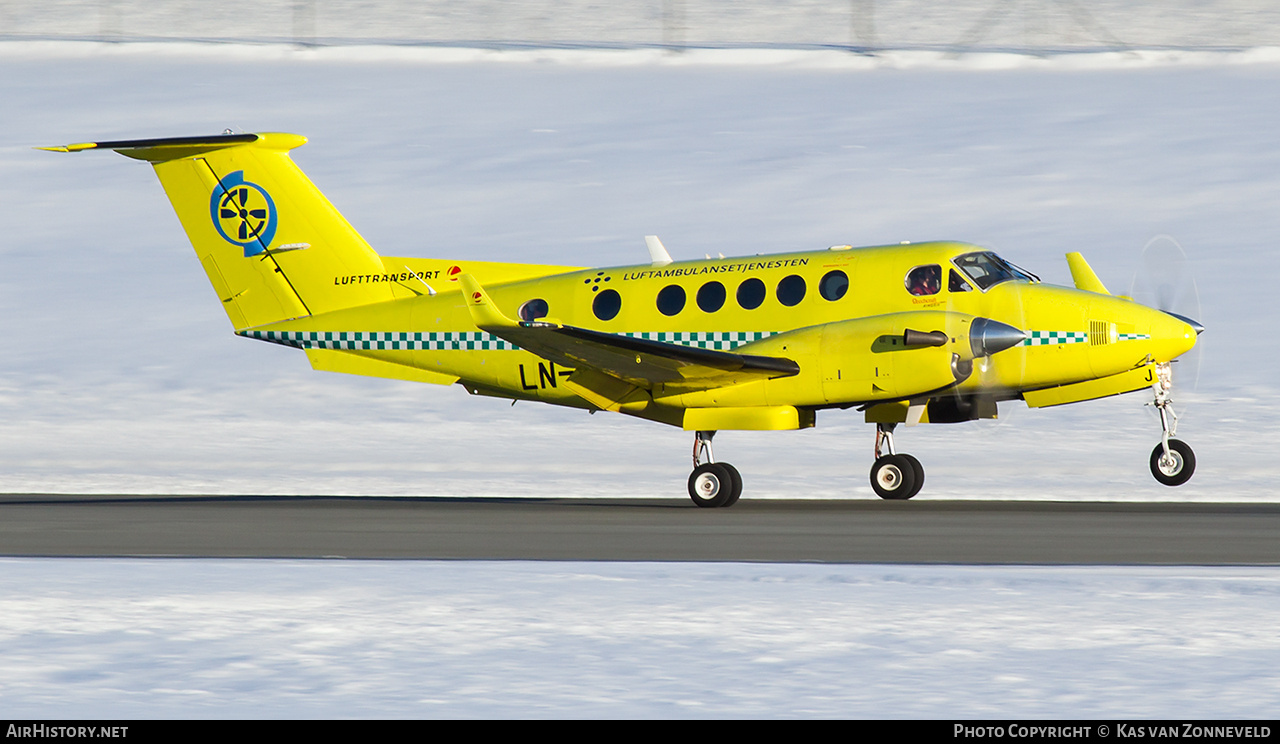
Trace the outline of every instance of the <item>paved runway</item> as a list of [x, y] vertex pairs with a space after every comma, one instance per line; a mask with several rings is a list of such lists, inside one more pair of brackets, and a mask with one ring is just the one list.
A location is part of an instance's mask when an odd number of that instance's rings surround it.
[[420, 498], [230, 496], [80, 496], [0, 495], [0, 556], [114, 556], [295, 557], [672, 561], [727, 561], [1015, 564], [1280, 564], [1280, 504], [1090, 503], [936, 501], [743, 501], [729, 509], [700, 510], [685, 500], [462, 499]]

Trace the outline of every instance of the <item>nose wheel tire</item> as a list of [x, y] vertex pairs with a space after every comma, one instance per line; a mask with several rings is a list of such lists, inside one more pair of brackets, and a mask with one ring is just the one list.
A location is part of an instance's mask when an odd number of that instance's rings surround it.
[[881, 456], [874, 462], [870, 475], [872, 488], [882, 499], [897, 500], [906, 500], [914, 496], [923, 484], [923, 469], [918, 460], [910, 455], [899, 454]]
[[1156, 480], [1167, 486], [1178, 486], [1187, 482], [1193, 475], [1197, 463], [1191, 447], [1181, 440], [1169, 439], [1169, 453], [1166, 458], [1164, 445], [1157, 445], [1151, 454], [1150, 463], [1150, 469]]
[[733, 505], [741, 495], [742, 479], [736, 468], [726, 463], [703, 463], [695, 468], [689, 478], [688, 489], [690, 497], [697, 506], [705, 508], [727, 507]]

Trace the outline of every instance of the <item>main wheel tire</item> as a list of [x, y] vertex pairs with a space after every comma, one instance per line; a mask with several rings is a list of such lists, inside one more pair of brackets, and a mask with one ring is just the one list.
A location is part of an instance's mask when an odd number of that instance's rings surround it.
[[705, 463], [696, 467], [689, 477], [688, 484], [688, 491], [691, 498], [697, 506], [705, 508], [713, 508], [725, 506], [733, 494], [733, 478], [729, 471], [720, 464], [716, 463]]
[[905, 455], [885, 455], [876, 460], [871, 470], [870, 477], [872, 488], [882, 499], [897, 500], [907, 500], [916, 493], [916, 479], [915, 468]]
[[925, 477], [923, 467], [919, 460], [912, 455], [904, 453], [900, 456], [907, 460], [913, 469], [915, 477], [915, 482], [912, 490], [909, 495], [904, 498], [910, 499], [920, 492], [923, 486]]
[[1169, 457], [1166, 461], [1163, 445], [1157, 445], [1151, 454], [1150, 463], [1150, 469], [1156, 480], [1167, 486], [1178, 486], [1187, 482], [1193, 475], [1196, 464], [1196, 459], [1191, 447], [1181, 440], [1169, 439]]
[[734, 466], [726, 462], [717, 463], [727, 471], [731, 479], [732, 485], [729, 499], [723, 504], [723, 508], [732, 506], [737, 502], [741, 495], [743, 487], [743, 481], [740, 473]]

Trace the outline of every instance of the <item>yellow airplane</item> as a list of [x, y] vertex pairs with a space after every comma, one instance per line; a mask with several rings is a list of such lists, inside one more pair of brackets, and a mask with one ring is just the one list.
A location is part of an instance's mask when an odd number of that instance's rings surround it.
[[1052, 406], [1151, 389], [1164, 432], [1149, 461], [1158, 481], [1177, 486], [1191, 478], [1196, 462], [1191, 448], [1174, 437], [1171, 362], [1196, 345], [1199, 323], [1110, 294], [1078, 252], [1066, 255], [1076, 288], [1051, 286], [989, 251], [964, 243], [936, 242], [673, 262], [657, 237], [647, 237], [650, 263], [604, 269], [379, 256], [289, 158], [289, 151], [307, 142], [298, 134], [225, 134], [212, 136], [86, 143], [40, 149], [68, 152], [108, 149], [152, 164], [237, 335], [303, 349], [314, 369], [460, 386], [472, 394], [622, 413], [695, 432], [689, 494], [698, 507], [730, 507], [744, 487], [737, 468], [713, 458], [711, 439], [719, 430], [788, 430], [813, 427], [819, 411], [855, 408], [877, 427], [871, 485], [883, 499], [911, 499], [924, 483], [919, 460], [895, 450], [893, 432], [898, 424], [949, 423], [996, 417], [998, 402], [1021, 399], [1030, 407]]

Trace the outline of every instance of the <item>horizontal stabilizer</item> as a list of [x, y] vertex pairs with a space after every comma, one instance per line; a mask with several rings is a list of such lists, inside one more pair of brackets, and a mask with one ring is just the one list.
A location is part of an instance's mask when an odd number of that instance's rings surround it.
[[218, 149], [256, 142], [261, 138], [258, 134], [247, 133], [243, 134], [232, 134], [108, 141], [72, 144], [60, 146], [42, 147], [36, 149], [59, 152], [80, 152], [90, 150], [112, 150], [129, 157], [154, 163], [191, 157]]

